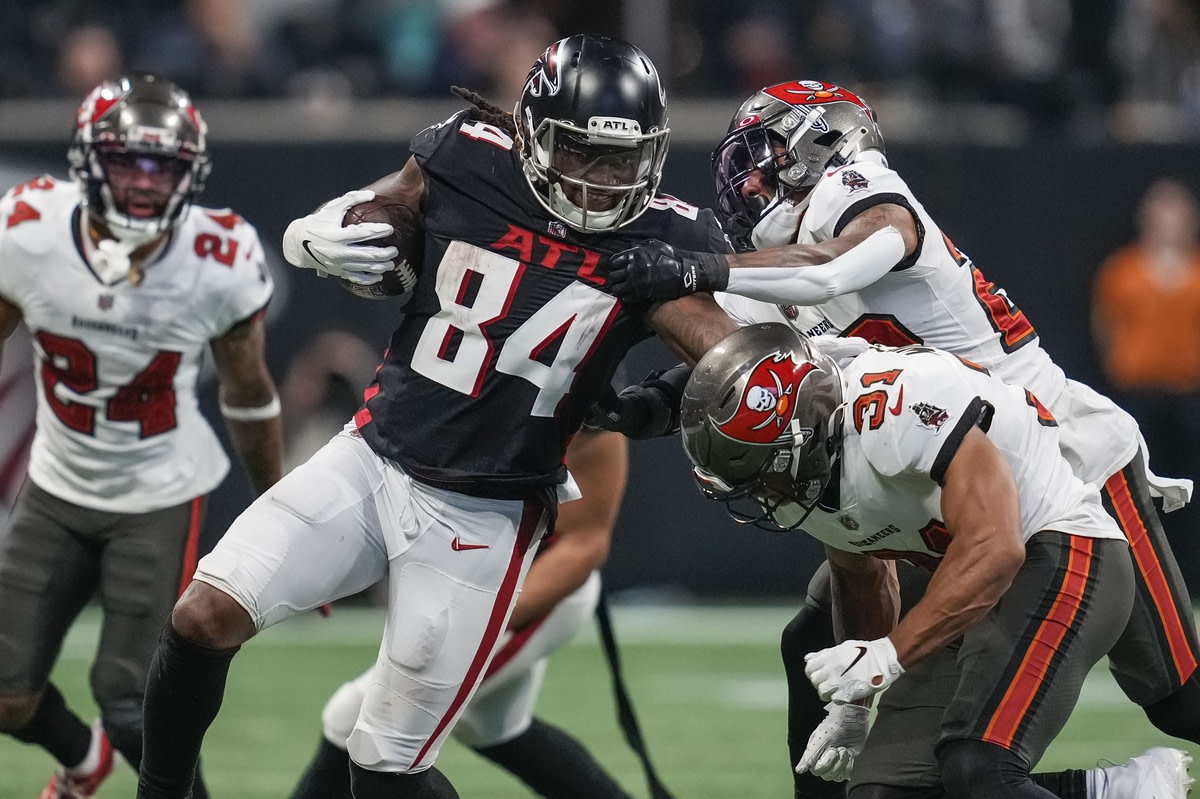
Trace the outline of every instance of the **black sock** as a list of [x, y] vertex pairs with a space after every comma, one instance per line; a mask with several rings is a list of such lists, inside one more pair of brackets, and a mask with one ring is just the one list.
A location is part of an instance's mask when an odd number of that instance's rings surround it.
[[1088, 799], [1087, 782], [1087, 772], [1083, 770], [1065, 770], [1058, 772], [1035, 773], [1030, 776], [1033, 782], [1061, 799]]
[[88, 754], [92, 735], [90, 727], [68, 708], [59, 690], [52, 684], [47, 684], [41, 700], [33, 716], [27, 724], [11, 733], [17, 740], [42, 747], [62, 765], [72, 767], [81, 763]]
[[189, 799], [203, 737], [220, 708], [229, 664], [238, 648], [215, 650], [190, 642], [178, 635], [169, 622], [162, 634], [149, 668], [144, 709], [143, 750], [137, 799]]
[[350, 784], [349, 756], [346, 750], [336, 746], [322, 736], [317, 750], [290, 799], [352, 799]]
[[501, 766], [519, 778], [538, 794], [549, 799], [630, 799], [630, 797], [594, 759], [581, 743], [565, 732], [535, 718], [528, 730], [507, 742], [477, 749], [478, 753]]
[[434, 767], [422, 772], [405, 774], [367, 771], [351, 761], [350, 768], [352, 788], [355, 799], [460, 799], [459, 795], [446, 778]]

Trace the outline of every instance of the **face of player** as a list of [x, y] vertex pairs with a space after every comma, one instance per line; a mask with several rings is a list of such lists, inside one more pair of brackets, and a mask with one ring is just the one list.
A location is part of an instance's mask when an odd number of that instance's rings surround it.
[[189, 169], [189, 164], [184, 160], [168, 156], [122, 151], [111, 151], [100, 154], [99, 159], [117, 210], [133, 218], [152, 219], [163, 215], [172, 196]]
[[[566, 180], [559, 181], [564, 195], [577, 206], [592, 212], [608, 211], [615, 207], [631, 186], [644, 176], [648, 166], [643, 156], [644, 146], [631, 147], [583, 145], [568, 139], [556, 143], [553, 166]], [[605, 191], [603, 187], [613, 187], [613, 191]]]

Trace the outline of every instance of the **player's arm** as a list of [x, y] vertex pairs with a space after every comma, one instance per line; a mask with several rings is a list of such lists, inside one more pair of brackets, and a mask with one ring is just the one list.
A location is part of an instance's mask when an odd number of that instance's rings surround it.
[[[425, 186], [424, 175], [416, 159], [411, 156], [402, 169], [379, 179], [362, 189], [354, 190], [327, 202], [311, 214], [292, 221], [285, 232], [283, 240], [283, 252], [286, 260], [295, 266], [314, 269], [320, 274], [331, 275], [362, 283], [376, 282], [380, 274], [392, 270], [399, 251], [395, 246], [381, 247], [365, 243], [393, 235], [395, 228], [386, 222], [364, 222], [343, 226], [343, 219], [349, 208], [382, 195], [410, 207], [419, 221], [421, 217], [420, 202]], [[410, 245], [403, 248], [407, 252], [412, 250]]]
[[985, 615], [1004, 596], [1025, 558], [1017, 487], [1011, 469], [983, 431], [976, 427], [968, 432], [946, 471], [942, 489], [941, 510], [951, 541], [921, 600], [916, 603], [890, 636], [901, 665], [911, 664], [960, 636], [967, 628]]
[[944, 476], [941, 502], [942, 518], [952, 539], [924, 595], [887, 636], [872, 639], [850, 640], [806, 656], [805, 672], [822, 698], [839, 703], [858, 701], [885, 689], [910, 666], [960, 636], [968, 627], [982, 618], [1003, 596], [1023, 562], [1025, 553], [1020, 521], [1018, 493], [1011, 470], [985, 434], [975, 426], [964, 437]]
[[219, 406], [233, 445], [245, 466], [256, 492], [261, 494], [282, 476], [282, 428], [277, 390], [265, 362], [265, 327], [261, 319], [251, 318], [238, 323], [226, 333], [210, 342], [219, 381]]
[[610, 290], [617, 296], [630, 300], [670, 299], [698, 291], [724, 291], [771, 303], [813, 305], [873, 284], [905, 258], [916, 251], [920, 240], [912, 212], [897, 204], [885, 203], [868, 208], [856, 216], [836, 236], [816, 244], [795, 244], [738, 254], [697, 253], [680, 250], [656, 241], [615, 255], [610, 276]]
[[553, 544], [535, 559], [530, 569], [509, 623], [510, 628], [518, 630], [550, 612], [556, 604], [580, 587], [592, 572], [603, 564], [607, 557], [627, 478], [627, 443], [623, 435], [606, 431], [594, 432], [582, 431], [575, 436], [567, 450], [566, 462], [582, 493], [582, 498], [561, 505]]
[[736, 330], [738, 326], [720, 307], [710, 294], [696, 294], [656, 305], [648, 313], [646, 319], [649, 325], [669, 348], [689, 365], [693, 365], [714, 345], [727, 334]]
[[3, 345], [16, 329], [22, 318], [22, 314], [19, 308], [0, 296], [0, 361], [2, 361], [3, 353]]
[[853, 553], [826, 547], [826, 556], [829, 561], [835, 638], [839, 641], [851, 639], [873, 639], [890, 634], [896, 625], [900, 609], [899, 585], [894, 563], [859, 553]]

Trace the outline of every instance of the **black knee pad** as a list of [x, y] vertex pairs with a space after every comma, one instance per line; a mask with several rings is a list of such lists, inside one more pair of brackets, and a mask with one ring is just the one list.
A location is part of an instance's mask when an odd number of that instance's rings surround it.
[[1029, 766], [1014, 753], [996, 744], [973, 740], [958, 740], [942, 745], [937, 752], [946, 797], [960, 797], [964, 799], [1003, 799], [1024, 794], [1019, 792], [1030, 786]]
[[1144, 707], [1145, 714], [1155, 728], [1168, 735], [1200, 744], [1200, 671], [1197, 671], [1174, 693], [1155, 703]]

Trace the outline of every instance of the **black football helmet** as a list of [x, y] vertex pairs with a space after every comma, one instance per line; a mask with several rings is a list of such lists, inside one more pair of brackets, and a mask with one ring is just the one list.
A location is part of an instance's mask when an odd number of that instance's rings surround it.
[[104, 224], [116, 238], [136, 246], [167, 231], [202, 190], [210, 168], [206, 147], [206, 126], [187, 93], [169, 81], [150, 74], [135, 74], [118, 80], [101, 83], [85, 98], [77, 114], [74, 137], [68, 153], [72, 175], [84, 191], [84, 208]]
[[[855, 94], [836, 85], [815, 81], [793, 81], [766, 87], [745, 100], [731, 121], [727, 134], [712, 154], [711, 162], [717, 197], [717, 209], [728, 233], [740, 247], [747, 248], [750, 234], [757, 223], [784, 200], [804, 209], [810, 193], [824, 171], [851, 162], [868, 150], [885, 154], [884, 140], [871, 107]], [[745, 191], [748, 180], [756, 173], [762, 185], [761, 190]]]
[[789, 326], [777, 322], [744, 327], [724, 337], [697, 364], [684, 390], [681, 408], [681, 432], [686, 453], [693, 464], [696, 481], [707, 498], [723, 501], [736, 521], [778, 529], [792, 529], [800, 525], [820, 499], [830, 481], [835, 460], [840, 452], [843, 392], [841, 373], [833, 361]]
[[614, 230], [636, 219], [647, 209], [658, 188], [668, 145], [665, 91], [652, 62], [640, 49], [624, 41], [596, 35], [577, 34], [553, 43], [532, 67], [514, 111], [519, 132], [519, 152], [525, 177], [541, 205], [569, 226], [586, 234]]

